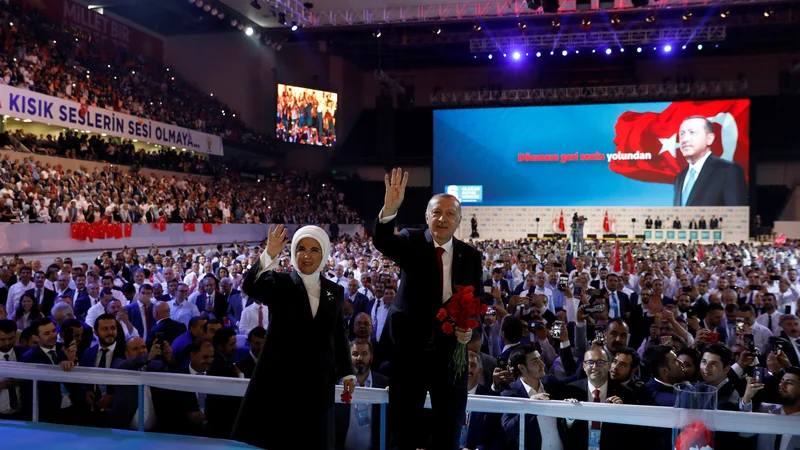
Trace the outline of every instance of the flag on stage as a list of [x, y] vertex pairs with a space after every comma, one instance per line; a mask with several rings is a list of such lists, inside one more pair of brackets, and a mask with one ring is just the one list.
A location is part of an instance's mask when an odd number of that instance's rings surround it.
[[700, 243], [698, 250], [698, 259], [699, 261], [703, 261], [704, 257], [704, 246], [701, 244]]
[[627, 250], [627, 254], [626, 256], [627, 262], [629, 266], [629, 271], [632, 272], [635, 270], [635, 264], [633, 256], [630, 247]]
[[558, 226], [561, 231], [561, 232], [565, 232], [565, 227], [563, 213], [563, 209], [560, 214]]
[[610, 230], [609, 222], [608, 211], [606, 210], [605, 212], [603, 224], [603, 229], [605, 233], [608, 233]]

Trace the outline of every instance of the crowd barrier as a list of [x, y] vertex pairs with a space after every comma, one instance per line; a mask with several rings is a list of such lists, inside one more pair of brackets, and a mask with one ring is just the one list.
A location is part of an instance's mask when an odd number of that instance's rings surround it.
[[[31, 254], [69, 252], [118, 250], [125, 246], [132, 248], [147, 248], [154, 244], [160, 247], [181, 246], [193, 246], [238, 242], [259, 243], [267, 237], [270, 224], [231, 224], [213, 225], [210, 234], [205, 233], [200, 224], [196, 224], [196, 232], [185, 232], [182, 224], [167, 224], [164, 231], [154, 228], [153, 224], [135, 224], [132, 229], [131, 237], [118, 239], [108, 239], [89, 241], [76, 240], [71, 238], [70, 224], [53, 223], [49, 224], [20, 224], [0, 223], [0, 254], [7, 255], [18, 254], [22, 255]], [[362, 225], [339, 225], [341, 235], [363, 233]], [[289, 236], [302, 225], [288, 224]]]
[[[144, 386], [180, 391], [241, 397], [245, 394], [249, 380], [226, 377], [222, 383], [219, 377], [205, 376], [201, 377], [182, 374], [174, 374], [77, 367], [71, 372], [64, 372], [58, 366], [8, 362], [0, 362], [0, 376], [33, 381], [33, 421], [38, 422], [38, 381], [48, 381], [72, 383], [139, 386], [139, 431], [143, 431], [144, 415]], [[681, 409], [652, 406], [597, 404], [587, 402], [573, 403], [558, 401], [539, 401], [519, 398], [476, 396], [468, 396], [467, 410], [492, 413], [530, 414], [579, 420], [596, 420], [601, 416], [604, 422], [673, 429], [683, 426], [684, 415]], [[782, 434], [800, 435], [800, 428], [796, 417], [756, 413], [724, 411], [704, 411], [708, 418], [705, 423], [713, 423], [716, 431], [745, 433]], [[352, 403], [379, 404], [381, 409], [380, 442], [384, 444], [386, 431], [385, 414], [389, 391], [373, 388], [357, 388], [353, 394]], [[525, 420], [520, 420], [520, 450], [524, 450]], [[341, 386], [337, 386], [335, 396], [337, 403], [342, 392]], [[427, 397], [425, 406], [430, 409], [430, 397]]]

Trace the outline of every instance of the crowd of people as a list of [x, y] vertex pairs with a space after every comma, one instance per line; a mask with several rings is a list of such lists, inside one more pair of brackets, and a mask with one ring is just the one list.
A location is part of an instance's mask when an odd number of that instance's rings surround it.
[[338, 107], [337, 94], [327, 92], [282, 85], [283, 90], [278, 96], [276, 130], [278, 139], [288, 142], [325, 146], [332, 146], [336, 141], [336, 111]]
[[218, 135], [237, 141], [274, 146], [276, 140], [259, 134], [247, 127], [230, 108], [208, 93], [203, 93], [178, 75], [156, 61], [146, 61], [141, 55], [133, 55], [121, 48], [111, 49], [103, 45], [86, 32], [47, 20], [38, 9], [30, 8], [23, 9], [0, 1], [0, 20], [4, 25], [0, 30], [0, 83], [115, 111]]
[[[111, 164], [102, 168], [71, 170], [48, 163], [43, 163], [32, 156], [25, 157], [21, 162], [14, 161], [6, 154], [0, 157], [0, 222], [25, 223], [69, 223], [82, 222], [93, 223], [105, 218], [112, 223], [155, 223], [162, 219], [169, 223], [346, 223], [359, 223], [358, 215], [344, 205], [344, 194], [333, 186], [308, 173], [286, 172], [275, 172], [263, 180], [248, 181], [241, 179], [235, 171], [217, 168], [213, 181], [190, 176], [180, 180], [177, 176], [153, 176]], [[167, 153], [163, 156], [180, 162], [180, 155]]]
[[[800, 413], [800, 321], [797, 316], [800, 281], [797, 276], [799, 250], [792, 243], [779, 247], [746, 243], [707, 245], [700, 261], [696, 247], [679, 244], [629, 243], [633, 258], [615, 261], [610, 243], [587, 242], [582, 255], [572, 255], [567, 241], [521, 241], [511, 242], [472, 241], [484, 256], [482, 299], [489, 307], [469, 345], [469, 395], [520, 397], [534, 400], [675, 406], [674, 385], [701, 390], [717, 387], [717, 409], [790, 415]], [[39, 261], [4, 260], [0, 275], [0, 336], [0, 355], [10, 355], [10, 360], [60, 365], [66, 370], [80, 366], [246, 378], [252, 374], [270, 320], [269, 309], [240, 290], [245, 272], [259, 259], [262, 248], [234, 243], [230, 246], [161, 252], [156, 247], [140, 255], [133, 249], [103, 254], [92, 262], [80, 264], [59, 257], [45, 268]], [[345, 324], [358, 386], [391, 387], [391, 341], [386, 338], [385, 319], [399, 287], [399, 266], [375, 250], [370, 238], [345, 236], [335, 240], [322, 274], [343, 287]], [[126, 387], [41, 384], [39, 398], [42, 421], [134, 429], [138, 426], [136, 397]], [[240, 398], [170, 392], [153, 388], [147, 391], [145, 429], [206, 436], [229, 437]], [[599, 414], [596, 428], [583, 422], [526, 415], [524, 448], [569, 449], [590, 448], [588, 435], [597, 432], [603, 448], [639, 448], [643, 442], [656, 449], [672, 449], [671, 430], [607, 424]], [[462, 434], [462, 448], [519, 448], [519, 423], [517, 415], [470, 412]], [[358, 449], [379, 448], [379, 408], [340, 404], [335, 406], [337, 448]], [[0, 418], [28, 418], [31, 397], [24, 381], [0, 380]], [[794, 448], [796, 437], [717, 432], [715, 448]], [[283, 253], [277, 271], [291, 271], [289, 253]]]

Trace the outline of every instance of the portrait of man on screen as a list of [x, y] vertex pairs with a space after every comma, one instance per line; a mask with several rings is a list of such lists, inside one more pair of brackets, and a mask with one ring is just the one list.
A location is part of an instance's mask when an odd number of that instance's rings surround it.
[[695, 115], [685, 118], [681, 123], [678, 135], [681, 156], [685, 158], [688, 164], [675, 178], [673, 206], [747, 206], [747, 186], [743, 168], [735, 162], [725, 160], [712, 154], [711, 147], [717, 137], [711, 121], [702, 116]]

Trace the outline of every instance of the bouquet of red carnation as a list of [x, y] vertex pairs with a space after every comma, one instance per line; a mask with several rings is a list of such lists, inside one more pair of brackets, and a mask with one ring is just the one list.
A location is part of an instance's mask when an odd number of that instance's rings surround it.
[[[474, 296], [474, 288], [471, 286], [466, 287], [456, 286], [456, 292], [448, 301], [445, 307], [440, 309], [437, 318], [442, 324], [442, 330], [447, 334], [453, 334], [456, 328], [467, 330], [472, 330], [479, 326], [478, 320], [479, 316], [485, 314], [487, 310], [487, 306]], [[467, 353], [467, 346], [459, 342], [454, 352], [451, 364], [455, 370], [455, 376], [457, 380], [463, 373], [466, 367]]]
[[679, 434], [675, 440], [675, 450], [713, 450], [713, 434], [705, 425], [702, 421], [696, 421], [688, 426]]

